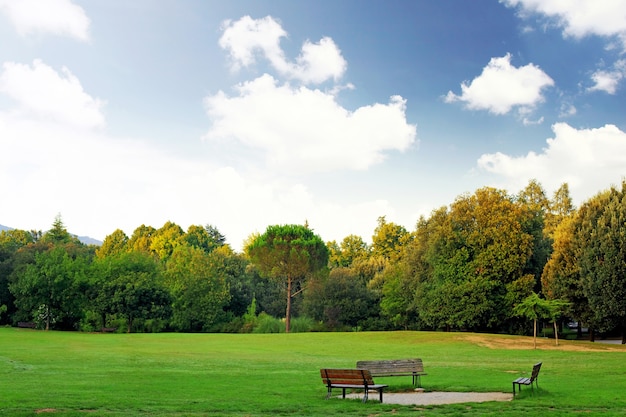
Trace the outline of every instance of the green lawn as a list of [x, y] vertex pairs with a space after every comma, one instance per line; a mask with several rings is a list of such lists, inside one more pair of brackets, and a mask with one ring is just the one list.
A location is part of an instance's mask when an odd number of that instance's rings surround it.
[[[626, 416], [626, 348], [620, 345], [605, 345], [565, 341], [556, 349], [552, 340], [541, 340], [538, 350], [532, 349], [532, 339], [508, 336], [459, 333], [405, 332], [318, 333], [233, 335], [227, 334], [99, 334], [38, 331], [0, 327], [0, 415], [5, 416], [238, 416], [276, 416], [289, 415], [312, 416], [505, 416], [563, 415], [572, 416], [585, 415]], [[427, 375], [421, 378], [425, 390], [464, 391], [511, 391], [511, 381], [518, 376], [529, 373], [534, 363], [544, 361], [539, 380], [540, 389], [533, 396], [528, 386], [515, 401], [426, 407], [400, 406], [373, 401], [363, 404], [357, 400], [324, 399], [326, 392], [319, 374], [321, 367], [354, 367], [357, 360], [402, 358], [422, 357]], [[411, 390], [411, 377], [376, 378], [390, 385], [389, 392]]]

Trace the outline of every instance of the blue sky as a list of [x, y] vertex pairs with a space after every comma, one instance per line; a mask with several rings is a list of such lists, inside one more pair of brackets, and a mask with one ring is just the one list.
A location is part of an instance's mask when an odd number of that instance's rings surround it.
[[487, 185], [516, 193], [536, 178], [550, 195], [566, 181], [576, 205], [620, 181], [626, 173], [626, 0], [558, 0], [317, 1], [84, 0], [0, 0], [0, 223], [14, 228], [47, 230], [58, 213], [71, 232], [100, 239], [120, 228], [130, 235], [141, 223], [159, 228], [168, 220], [185, 228], [193, 224], [216, 226], [237, 251], [250, 233], [263, 232], [269, 224], [308, 223], [326, 242], [357, 234], [369, 242], [380, 215], [413, 231], [417, 218]]

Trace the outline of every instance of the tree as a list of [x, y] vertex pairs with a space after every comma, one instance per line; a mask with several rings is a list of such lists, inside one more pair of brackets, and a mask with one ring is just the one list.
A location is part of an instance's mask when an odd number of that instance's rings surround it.
[[514, 307], [513, 314], [524, 317], [530, 320], [533, 320], [533, 341], [534, 347], [536, 350], [537, 321], [539, 318], [547, 316], [550, 314], [548, 307], [544, 300], [540, 298], [538, 294], [534, 292], [526, 298], [520, 303]]
[[349, 268], [336, 268], [330, 271], [328, 277], [319, 277], [310, 281], [305, 291], [304, 308], [307, 316], [319, 321], [323, 321], [328, 329], [339, 330], [362, 327], [368, 320], [378, 312], [376, 298], [367, 288], [353, 273]]
[[626, 343], [626, 179], [622, 183], [621, 190], [613, 187], [609, 190], [601, 193], [586, 202], [579, 210], [579, 228], [576, 232], [574, 239], [580, 266], [583, 288], [600, 330], [620, 329], [622, 333], [622, 343]]
[[[585, 322], [593, 329], [595, 320], [583, 287], [580, 265], [578, 261], [577, 250], [574, 239], [578, 223], [577, 216], [571, 215], [561, 220], [552, 235], [554, 240], [552, 254], [544, 268], [541, 279], [543, 292], [548, 300], [561, 299], [569, 301], [566, 314], [580, 323]], [[579, 324], [578, 331], [578, 336], [581, 336], [582, 330]]]
[[524, 230], [523, 224], [528, 211], [503, 191], [490, 188], [476, 190], [475, 195], [465, 195], [457, 198], [448, 211], [444, 209], [436, 211], [429, 222], [421, 226], [427, 228], [416, 238], [426, 241], [425, 246], [419, 253], [424, 254], [415, 261], [420, 270], [426, 273], [417, 290], [417, 308], [423, 321], [431, 327], [466, 328], [480, 330], [498, 327], [510, 317], [510, 306], [507, 302], [513, 298], [506, 294], [510, 284], [519, 280], [525, 276], [524, 270], [532, 253], [533, 237]]
[[568, 183], [563, 183], [554, 193], [552, 199], [549, 204], [549, 209], [547, 213], [544, 232], [548, 237], [553, 238], [553, 234], [558, 226], [563, 220], [571, 215], [575, 210], [571, 196], [570, 195]]
[[0, 314], [0, 324], [6, 324], [10, 322], [10, 317], [15, 311], [14, 297], [9, 290], [10, 279], [16, 267], [16, 253], [21, 249], [34, 242], [32, 235], [29, 232], [21, 230], [9, 230], [7, 231], [0, 231], [0, 308], [4, 307], [4, 314]]
[[544, 232], [550, 204], [541, 185], [534, 179], [529, 182], [526, 188], [519, 193], [517, 201], [524, 209], [524, 214], [521, 220], [524, 232], [532, 236], [533, 240], [533, 245], [531, 255], [524, 269], [525, 273], [533, 275], [536, 279], [536, 283], [540, 283], [540, 277], [551, 251], [551, 241]]
[[77, 238], [69, 234], [63, 223], [60, 213], [55, 218], [51, 229], [42, 235], [42, 240], [52, 244], [66, 244], [72, 242], [76, 243], [79, 242]]
[[96, 256], [99, 258], [103, 258], [105, 257], [129, 251], [128, 250], [128, 245], [129, 239], [127, 235], [120, 229], [116, 229], [114, 232], [107, 236], [105, 238], [102, 244], [96, 251]]
[[165, 261], [169, 258], [177, 247], [183, 244], [184, 238], [184, 230], [178, 225], [169, 221], [153, 233], [150, 246], [150, 250], [157, 255], [160, 260]]
[[226, 306], [230, 296], [226, 278], [223, 267], [225, 258], [215, 251], [208, 254], [200, 248], [187, 246], [179, 246], [174, 251], [167, 262], [165, 272], [165, 281], [173, 297], [172, 312], [172, 326], [178, 331], [197, 331], [208, 330], [215, 322], [220, 312]]
[[294, 292], [294, 282], [299, 279], [305, 279], [308, 275], [316, 272], [326, 267], [328, 260], [328, 249], [320, 237], [314, 234], [312, 230], [307, 227], [298, 225], [275, 225], [267, 228], [264, 234], [257, 237], [246, 249], [252, 261], [259, 269], [262, 275], [270, 279], [282, 282], [286, 285], [287, 304], [286, 309], [286, 332], [290, 332], [291, 306], [291, 299], [299, 290]]
[[404, 227], [391, 222], [387, 222], [385, 216], [378, 217], [378, 224], [372, 237], [372, 251], [374, 255], [378, 255], [388, 260], [396, 261], [400, 257], [402, 248], [406, 244], [410, 238], [410, 235]]
[[[161, 266], [148, 252], [126, 252], [98, 260], [98, 277], [91, 306], [104, 316], [109, 315], [120, 315], [126, 319], [128, 334], [133, 330], [135, 319], [167, 319], [171, 313], [171, 297], [163, 283]], [[102, 325], [106, 326], [106, 316]]]
[[14, 296], [16, 305], [28, 319], [38, 322], [47, 330], [55, 323], [64, 323], [68, 327], [75, 327], [81, 317], [86, 286], [86, 272], [89, 264], [83, 257], [71, 258], [64, 246], [57, 246], [47, 251], [36, 254], [34, 263], [28, 264], [23, 272], [19, 274], [17, 280], [9, 286]]
[[142, 251], [140, 252], [150, 253], [153, 235], [154, 235], [156, 231], [155, 227], [142, 225], [135, 229], [128, 242], [127, 246], [129, 252], [133, 251], [135, 252]]
[[533, 292], [520, 303], [514, 307], [513, 312], [516, 315], [525, 317], [528, 319], [533, 320], [533, 339], [534, 347], [536, 350], [537, 321], [539, 319], [550, 319], [554, 324], [556, 345], [558, 345], [558, 339], [557, 320], [568, 303], [561, 300], [550, 300], [542, 299], [538, 294]]

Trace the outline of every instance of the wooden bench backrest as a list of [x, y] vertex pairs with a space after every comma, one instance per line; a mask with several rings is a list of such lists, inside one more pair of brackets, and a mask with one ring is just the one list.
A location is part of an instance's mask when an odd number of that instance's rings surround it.
[[535, 380], [537, 378], [541, 368], [542, 364], [542, 362], [539, 362], [533, 366], [533, 369], [531, 377], [531, 382]]
[[369, 361], [357, 361], [357, 368], [366, 369], [370, 371], [374, 375], [388, 372], [409, 373], [413, 372], [422, 373], [424, 372], [422, 359], [415, 358], [413, 359], [389, 360]]
[[335, 384], [343, 384], [352, 385], [350, 384], [374, 385], [373, 379], [369, 371], [365, 369], [320, 369], [321, 376], [325, 385]]

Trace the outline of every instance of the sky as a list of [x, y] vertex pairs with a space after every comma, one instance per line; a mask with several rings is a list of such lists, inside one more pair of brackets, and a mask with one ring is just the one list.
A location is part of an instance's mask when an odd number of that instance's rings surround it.
[[213, 225], [236, 251], [252, 233], [263, 233], [269, 224], [307, 224], [325, 241], [339, 241], [351, 234], [370, 242], [380, 216], [413, 231], [419, 218], [485, 186], [496, 187], [515, 195], [535, 178], [549, 195], [566, 182], [576, 205], [621, 182], [626, 174], [626, 0], [341, 0], [202, 0], [0, 0], [0, 224], [24, 230], [49, 230], [57, 214], [71, 233], [101, 240], [119, 228], [129, 235], [142, 224], [159, 228], [170, 220], [186, 230], [190, 225]]

